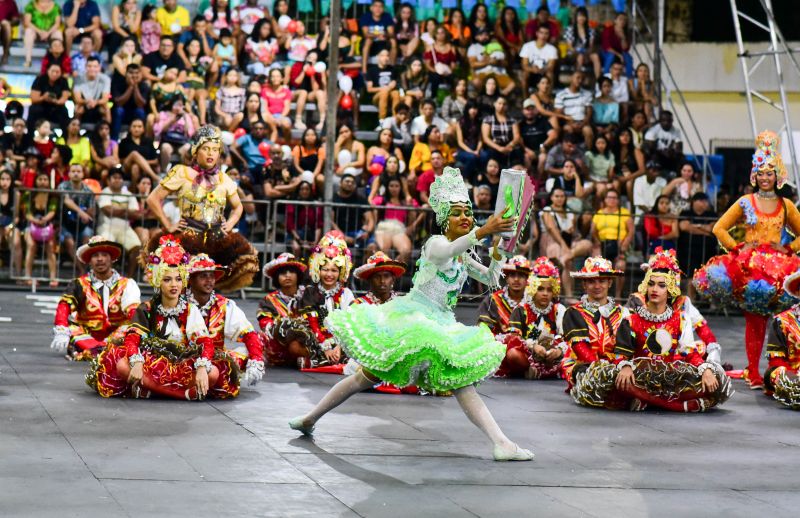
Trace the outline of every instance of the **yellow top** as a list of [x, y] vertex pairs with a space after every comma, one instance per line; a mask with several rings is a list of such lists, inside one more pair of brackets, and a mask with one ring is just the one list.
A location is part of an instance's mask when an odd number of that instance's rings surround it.
[[183, 218], [192, 219], [203, 222], [210, 225], [222, 222], [224, 218], [224, 212], [228, 199], [237, 193], [237, 186], [226, 173], [219, 172], [213, 184], [194, 182], [198, 174], [195, 169], [184, 165], [175, 165], [159, 185], [166, 190], [177, 194], [179, 207]]
[[602, 241], [623, 241], [627, 236], [628, 231], [627, 224], [627, 220], [630, 219], [630, 213], [627, 208], [622, 207], [618, 212], [609, 213], [599, 212], [594, 215], [592, 220], [597, 230], [598, 238]]
[[[734, 248], [737, 244], [736, 240], [730, 235], [729, 230], [736, 225], [744, 222], [745, 232], [744, 242], [749, 243], [760, 244], [781, 243], [782, 231], [786, 225], [796, 236], [800, 236], [800, 211], [790, 202], [786, 202], [783, 198], [779, 198], [779, 202], [774, 212], [769, 214], [760, 211], [757, 206], [755, 196], [751, 194], [743, 196], [725, 212], [713, 227], [713, 232], [723, 247], [728, 250]], [[788, 246], [796, 253], [800, 248], [800, 237], [796, 237]]]
[[[428, 144], [420, 142], [413, 147], [408, 166], [410, 170], [418, 170], [418, 175], [433, 168], [431, 161], [431, 149]], [[445, 165], [451, 164], [454, 160], [454, 155], [449, 145], [442, 143], [439, 149], [441, 151]]]
[[162, 31], [162, 35], [167, 36], [180, 35], [184, 27], [190, 27], [191, 24], [189, 12], [185, 7], [178, 5], [173, 13], [169, 13], [164, 7], [159, 7], [156, 12], [156, 21], [161, 25]]

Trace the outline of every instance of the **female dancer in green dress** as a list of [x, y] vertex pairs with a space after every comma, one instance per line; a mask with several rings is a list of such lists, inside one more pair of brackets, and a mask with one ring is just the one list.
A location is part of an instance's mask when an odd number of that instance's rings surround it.
[[290, 420], [290, 427], [311, 436], [315, 424], [321, 417], [353, 395], [384, 381], [401, 387], [414, 385], [429, 391], [452, 391], [468, 418], [490, 438], [494, 445], [494, 459], [500, 461], [533, 460], [534, 454], [518, 446], [504, 435], [475, 389], [475, 384], [494, 373], [505, 356], [505, 346], [496, 341], [487, 326], [466, 326], [456, 321], [453, 310], [462, 287], [468, 276], [490, 286], [498, 286], [502, 264], [496, 252], [488, 268], [482, 265], [473, 250], [486, 236], [511, 231], [515, 220], [493, 215], [481, 228], [475, 228], [468, 192], [458, 169], [446, 168], [430, 187], [430, 203], [443, 234], [432, 236], [424, 245], [410, 292], [382, 305], [352, 305], [345, 310], [333, 312], [326, 318], [326, 325], [347, 354], [362, 366], [359, 371], [336, 384], [310, 413]]

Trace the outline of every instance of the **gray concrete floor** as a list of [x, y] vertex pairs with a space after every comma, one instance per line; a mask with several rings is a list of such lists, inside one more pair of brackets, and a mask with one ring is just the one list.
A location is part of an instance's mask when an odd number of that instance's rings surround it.
[[[590, 410], [573, 405], [561, 382], [487, 381], [479, 389], [506, 434], [537, 453], [535, 462], [508, 464], [491, 462], [488, 442], [465, 418], [452, 398], [360, 394], [320, 421], [314, 441], [300, 438], [285, 425], [289, 418], [311, 407], [339, 377], [272, 369], [256, 389], [244, 389], [237, 400], [194, 403], [180, 401], [101, 399], [82, 382], [86, 364], [66, 362], [49, 349], [51, 319], [21, 293], [2, 293], [0, 316], [13, 319], [0, 325], [0, 516], [287, 516], [447, 517], [452, 516], [796, 516], [800, 498], [795, 477], [800, 454], [799, 415], [736, 382], [737, 392], [723, 408], [705, 415], [673, 415], [650, 411], [636, 414]], [[722, 341], [726, 360], [742, 367], [743, 319], [714, 318], [712, 324]], [[255, 302], [242, 303], [250, 316], [254, 314]]]

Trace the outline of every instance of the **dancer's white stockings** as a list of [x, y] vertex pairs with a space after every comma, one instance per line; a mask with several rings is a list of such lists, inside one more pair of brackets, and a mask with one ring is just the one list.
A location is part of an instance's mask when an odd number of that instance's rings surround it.
[[506, 450], [515, 450], [516, 446], [511, 440], [507, 438], [498, 425], [480, 396], [477, 392], [474, 386], [470, 385], [458, 389], [454, 391], [455, 396], [462, 409], [471, 422], [487, 435], [494, 445], [502, 448]]
[[343, 379], [331, 388], [327, 393], [311, 411], [302, 418], [303, 424], [307, 426], [312, 426], [324, 415], [341, 404], [353, 395], [363, 391], [373, 386], [377, 382], [369, 380], [360, 369], [356, 373]]

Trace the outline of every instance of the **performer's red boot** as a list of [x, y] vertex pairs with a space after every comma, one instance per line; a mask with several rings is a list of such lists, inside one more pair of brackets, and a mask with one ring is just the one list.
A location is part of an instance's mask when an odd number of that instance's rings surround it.
[[762, 389], [764, 385], [764, 381], [759, 370], [759, 363], [763, 348], [766, 332], [768, 317], [756, 314], [745, 312], [744, 314], [746, 323], [745, 332], [745, 343], [748, 365], [744, 373], [744, 377], [751, 389], [755, 390]]

